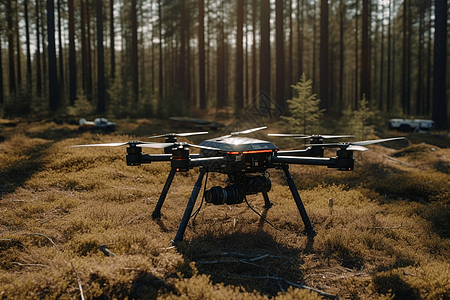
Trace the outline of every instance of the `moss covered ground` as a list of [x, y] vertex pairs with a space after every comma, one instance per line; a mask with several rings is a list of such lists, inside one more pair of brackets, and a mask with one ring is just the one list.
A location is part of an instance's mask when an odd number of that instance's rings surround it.
[[[289, 189], [280, 171], [271, 169], [272, 190], [268, 194], [275, 206], [265, 211], [262, 195], [248, 196], [248, 204], [217, 206], [203, 204], [196, 218], [190, 222], [184, 240], [176, 249], [171, 242], [174, 237], [199, 170], [177, 174], [163, 208], [161, 220], [153, 220], [151, 215], [169, 171], [168, 163], [157, 163], [136, 167], [125, 166], [125, 148], [70, 148], [71, 145], [136, 140], [147, 140], [148, 136], [171, 130], [165, 122], [153, 120], [122, 121], [117, 132], [108, 135], [78, 132], [77, 125], [48, 121], [1, 120], [0, 130], [0, 299], [150, 299], [320, 299], [337, 296], [341, 299], [450, 299], [450, 152], [448, 138], [427, 136], [423, 143], [420, 135], [408, 135], [406, 142], [371, 146], [371, 151], [356, 154], [355, 172], [343, 172], [316, 166], [291, 166], [290, 170], [317, 234], [313, 240], [303, 234], [303, 225]], [[224, 178], [221, 174], [209, 174], [208, 187], [220, 184]], [[198, 143], [206, 137], [195, 137], [191, 142]], [[251, 208], [263, 215], [270, 224], [264, 221]], [[202, 189], [196, 208], [201, 204]]]

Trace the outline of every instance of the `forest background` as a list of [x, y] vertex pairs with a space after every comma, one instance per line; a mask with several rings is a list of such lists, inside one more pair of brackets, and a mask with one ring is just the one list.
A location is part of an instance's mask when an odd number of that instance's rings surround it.
[[432, 118], [441, 129], [448, 126], [448, 98], [449, 88], [447, 39], [448, 33], [448, 0], [343, 0], [337, 1], [317, 0], [198, 0], [108, 0], [19, 0], [0, 0], [0, 104], [3, 117], [28, 114], [97, 114], [116, 118], [133, 117], [167, 117], [193, 114], [210, 109], [230, 109], [238, 112], [264, 91], [283, 109], [287, 108], [286, 100], [296, 96], [292, 86], [296, 84], [303, 73], [314, 82], [312, 91], [321, 99], [320, 105], [331, 117], [340, 118], [345, 109], [358, 109], [358, 103], [365, 96], [371, 107], [390, 117], [417, 117]]

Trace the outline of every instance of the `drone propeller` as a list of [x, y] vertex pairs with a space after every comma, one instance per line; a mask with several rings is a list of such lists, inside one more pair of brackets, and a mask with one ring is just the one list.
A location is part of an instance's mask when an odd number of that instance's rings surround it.
[[95, 144], [79, 145], [69, 146], [72, 147], [88, 147], [95, 146], [93, 147], [100, 146], [108, 146], [112, 147], [117, 146], [125, 146], [125, 145], [142, 147], [149, 148], [154, 148], [161, 149], [169, 147], [176, 145], [183, 146], [189, 146], [198, 148], [206, 150], [220, 151], [220, 149], [216, 148], [203, 146], [187, 143], [153, 143], [149, 142], [133, 141], [128, 141], [130, 142], [120, 143], [113, 143]]
[[190, 132], [186, 133], [170, 133], [154, 136], [148, 137], [150, 138], [154, 138], [167, 137], [165, 138], [174, 137], [183, 137], [187, 136], [196, 135], [208, 134], [208, 132]]
[[[363, 151], [370, 150], [367, 148], [363, 146], [365, 146], [373, 144], [386, 142], [390, 141], [406, 139], [403, 137], [398, 137], [396, 138], [390, 138], [384, 139], [372, 140], [353, 142], [338, 143], [324, 144], [320, 145], [323, 147], [332, 147], [330, 148], [336, 147], [347, 150], [353, 151], [354, 150], [359, 151]], [[309, 146], [313, 146], [315, 144], [313, 144]]]
[[243, 134], [248, 134], [257, 131], [262, 130], [267, 128], [267, 126], [263, 126], [263, 127], [254, 128], [241, 131], [232, 132], [231, 134], [220, 137], [222, 138], [226, 138]]
[[135, 146], [151, 148], [164, 148], [168, 146], [170, 146], [166, 143], [155, 143], [136, 141], [128, 141], [130, 142], [120, 143], [111, 143], [95, 144], [77, 145], [69, 146], [72, 147], [98, 147], [96, 146], [104, 147], [104, 146], [108, 147], [123, 146], [127, 145], [131, 146]]
[[313, 138], [322, 139], [341, 138], [347, 138], [356, 137], [353, 135], [313, 135], [293, 134], [268, 134], [268, 136], [283, 137], [292, 137], [298, 139], [302, 139]]

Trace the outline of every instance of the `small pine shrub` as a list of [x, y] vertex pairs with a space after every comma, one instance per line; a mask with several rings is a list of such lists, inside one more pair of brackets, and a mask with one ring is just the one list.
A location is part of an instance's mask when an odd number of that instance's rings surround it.
[[303, 73], [298, 83], [292, 86], [299, 96], [287, 100], [288, 105], [291, 116], [287, 117], [282, 117], [290, 131], [306, 134], [312, 134], [320, 132], [320, 120], [323, 114], [324, 110], [319, 108], [320, 102], [321, 100], [316, 98], [317, 94], [312, 94], [312, 79], [306, 79], [305, 73]]
[[82, 116], [90, 115], [94, 113], [95, 112], [95, 108], [93, 104], [89, 101], [88, 100], [84, 94], [79, 94], [76, 101], [75, 102], [73, 107], [70, 107], [72, 106], [67, 107], [67, 112], [69, 115]]
[[345, 132], [355, 135], [358, 139], [365, 139], [368, 133], [369, 125], [370, 121], [376, 116], [376, 113], [369, 108], [369, 103], [366, 99], [364, 94], [363, 99], [359, 101], [358, 105], [358, 109], [353, 111], [350, 108], [344, 111], [341, 120], [342, 127], [343, 127]]

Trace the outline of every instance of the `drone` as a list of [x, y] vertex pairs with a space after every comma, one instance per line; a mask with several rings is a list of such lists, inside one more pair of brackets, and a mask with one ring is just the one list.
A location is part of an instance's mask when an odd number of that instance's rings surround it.
[[[352, 171], [354, 167], [353, 151], [363, 151], [370, 150], [364, 146], [403, 139], [402, 137], [354, 142], [324, 143], [324, 139], [343, 138], [354, 137], [349, 135], [313, 135], [309, 136], [296, 134], [270, 134], [268, 136], [301, 138], [310, 140], [305, 149], [301, 150], [281, 150], [271, 142], [245, 136], [245, 135], [268, 128], [264, 126], [235, 132], [215, 138], [205, 140], [198, 145], [178, 141], [177, 137], [206, 134], [206, 132], [172, 133], [154, 136], [148, 138], [165, 138], [164, 143], [133, 141], [122, 143], [116, 143], [77, 145], [72, 147], [105, 146], [126, 146], [126, 162], [128, 166], [138, 166], [155, 162], [170, 162], [171, 168], [155, 208], [152, 214], [152, 218], [157, 219], [161, 217], [161, 210], [175, 175], [178, 172], [187, 172], [194, 168], [199, 168], [199, 176], [194, 186], [173, 242], [174, 246], [182, 241], [185, 232], [203, 183], [204, 176], [210, 172], [228, 175], [226, 187], [214, 186], [205, 191], [203, 195], [206, 202], [216, 205], [235, 205], [246, 201], [246, 196], [262, 193], [265, 203], [264, 208], [268, 209], [273, 205], [270, 201], [268, 195], [272, 185], [269, 178], [268, 169], [278, 169], [283, 171], [287, 182], [305, 227], [305, 231], [308, 237], [314, 237], [315, 231], [311, 223], [292, 176], [289, 171], [289, 165], [314, 165], [325, 166], [342, 171]], [[142, 152], [144, 148], [157, 148], [164, 149], [164, 154], [146, 154]], [[324, 148], [337, 148], [336, 156], [328, 158], [324, 157]], [[200, 148], [200, 153], [190, 153], [190, 147]]]

